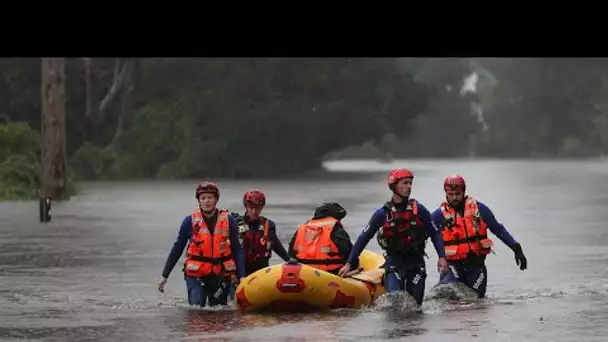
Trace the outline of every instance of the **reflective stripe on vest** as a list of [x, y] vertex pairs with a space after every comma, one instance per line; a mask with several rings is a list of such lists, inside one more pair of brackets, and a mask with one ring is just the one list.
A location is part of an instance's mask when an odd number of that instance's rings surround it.
[[339, 255], [339, 251], [336, 245], [331, 239], [331, 233], [338, 220], [331, 218], [325, 218], [323, 219], [313, 219], [299, 226], [296, 235], [293, 248], [296, 252], [296, 259], [300, 262], [322, 270], [329, 271], [337, 269], [347, 262]]

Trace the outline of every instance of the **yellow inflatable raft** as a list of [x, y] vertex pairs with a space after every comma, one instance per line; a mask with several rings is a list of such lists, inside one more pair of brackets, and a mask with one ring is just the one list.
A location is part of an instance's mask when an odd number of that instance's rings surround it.
[[365, 249], [360, 256], [360, 272], [348, 276], [344, 278], [314, 268], [300, 263], [286, 263], [267, 267], [251, 274], [242, 280], [236, 290], [236, 303], [241, 312], [266, 311], [295, 312], [314, 311], [339, 308], [359, 308], [372, 304], [376, 298], [385, 293], [382, 283], [383, 269], [379, 268], [384, 262], [384, 257]]

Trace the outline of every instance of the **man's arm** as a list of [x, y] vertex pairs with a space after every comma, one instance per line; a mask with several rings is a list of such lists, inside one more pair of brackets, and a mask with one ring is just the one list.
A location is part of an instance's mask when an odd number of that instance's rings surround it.
[[296, 251], [294, 250], [294, 246], [298, 230], [296, 229], [288, 245], [288, 255], [292, 258], [296, 258]]
[[522, 271], [527, 269], [527, 259], [524, 254], [520, 243], [518, 243], [502, 224], [498, 222], [489, 207], [478, 201], [479, 212], [483, 221], [487, 224], [489, 230], [495, 235], [506, 245], [514, 252], [516, 262]]
[[490, 208], [481, 202], [477, 201], [478, 206], [480, 215], [482, 219], [487, 225], [489, 230], [501, 240], [507, 246], [512, 249], [518, 244], [514, 238], [507, 230], [505, 226], [498, 222]]
[[437, 208], [432, 214], [431, 212], [431, 218], [432, 224], [437, 231], [441, 234], [441, 230], [442, 228], [445, 224], [444, 217], [441, 208]]
[[445, 249], [442, 237], [440, 232], [435, 225], [430, 213], [426, 207], [418, 202], [418, 214], [421, 220], [425, 227], [427, 234], [431, 239], [436, 251], [438, 257], [445, 257]]
[[173, 269], [175, 265], [179, 259], [191, 235], [192, 229], [192, 222], [190, 214], [184, 218], [180, 227], [178, 233], [177, 237], [169, 254], [162, 272], [162, 275], [164, 278], [168, 278]]
[[240, 244], [238, 226], [236, 219], [232, 215], [228, 215], [230, 240], [232, 257], [236, 265], [237, 271], [237, 276], [239, 279], [245, 277], [245, 263], [243, 250]]
[[367, 245], [371, 239], [382, 226], [386, 221], [386, 214], [384, 208], [378, 208], [373, 214], [368, 223], [359, 236], [353, 247], [347, 260], [349, 264], [353, 265]]
[[272, 242], [272, 248], [274, 252], [285, 261], [289, 261], [290, 258], [287, 252], [278, 237], [276, 230], [276, 225], [272, 220], [268, 220], [269, 226], [270, 237]]

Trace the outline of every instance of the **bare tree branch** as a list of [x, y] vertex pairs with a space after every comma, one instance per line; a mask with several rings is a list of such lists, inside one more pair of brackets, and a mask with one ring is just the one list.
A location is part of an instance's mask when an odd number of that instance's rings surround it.
[[115, 143], [123, 132], [130, 124], [132, 117], [132, 102], [131, 95], [134, 85], [134, 75], [136, 63], [136, 58], [131, 58], [123, 63], [123, 71], [121, 101], [121, 110], [119, 115], [117, 127], [113, 139], [113, 143]]
[[126, 65], [123, 63], [121, 58], [117, 58], [115, 63], [113, 84], [111, 86], [108, 92], [100, 104], [99, 111], [99, 121], [104, 122], [107, 111], [109, 105], [119, 92], [124, 82], [124, 77], [126, 70]]

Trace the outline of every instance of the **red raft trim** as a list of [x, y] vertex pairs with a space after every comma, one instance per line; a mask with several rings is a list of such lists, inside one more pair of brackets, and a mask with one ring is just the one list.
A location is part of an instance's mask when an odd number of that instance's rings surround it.
[[343, 308], [353, 308], [355, 305], [355, 296], [348, 296], [339, 290], [337, 290], [333, 302], [328, 306], [332, 309]]
[[237, 304], [241, 311], [245, 310], [253, 305], [247, 298], [245, 292], [245, 288], [241, 288], [241, 290], [236, 293], [235, 297]]

